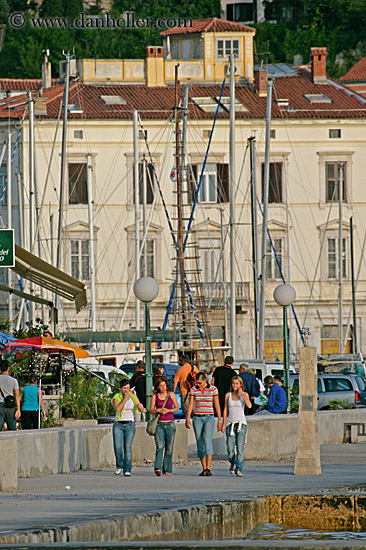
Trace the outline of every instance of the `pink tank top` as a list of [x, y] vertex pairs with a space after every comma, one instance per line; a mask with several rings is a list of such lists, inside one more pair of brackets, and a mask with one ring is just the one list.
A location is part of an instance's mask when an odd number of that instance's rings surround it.
[[[174, 420], [174, 414], [169, 412], [169, 413], [162, 415], [159, 416], [159, 421], [161, 421], [165, 422]], [[158, 395], [156, 393], [155, 400], [156, 404], [156, 408], [160, 408], [164, 405], [164, 400], [159, 399]], [[170, 395], [169, 395], [165, 408], [170, 409], [174, 408], [173, 400], [172, 399]]]

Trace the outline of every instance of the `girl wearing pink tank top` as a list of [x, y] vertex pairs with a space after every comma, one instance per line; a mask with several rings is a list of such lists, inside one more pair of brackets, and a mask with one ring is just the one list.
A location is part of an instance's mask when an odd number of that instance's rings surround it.
[[[158, 423], [155, 434], [156, 453], [155, 458], [154, 471], [157, 476], [164, 474], [167, 476], [172, 476], [172, 459], [175, 433], [176, 429], [174, 419], [174, 412], [179, 412], [179, 407], [175, 393], [168, 393], [166, 380], [159, 378], [155, 383], [150, 408], [150, 413], [159, 415]], [[168, 398], [163, 408], [167, 396]]]

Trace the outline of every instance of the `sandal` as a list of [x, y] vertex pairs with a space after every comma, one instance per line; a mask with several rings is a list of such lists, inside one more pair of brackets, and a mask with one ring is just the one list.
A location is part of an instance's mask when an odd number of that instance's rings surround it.
[[206, 474], [204, 475], [208, 476], [212, 476], [212, 473], [210, 469], [206, 469]]
[[155, 469], [154, 472], [156, 476], [161, 476], [162, 474], [160, 469]]
[[165, 476], [172, 476], [172, 473], [168, 472], [165, 472]]
[[207, 474], [207, 470], [205, 469], [198, 475], [201, 476], [206, 476]]

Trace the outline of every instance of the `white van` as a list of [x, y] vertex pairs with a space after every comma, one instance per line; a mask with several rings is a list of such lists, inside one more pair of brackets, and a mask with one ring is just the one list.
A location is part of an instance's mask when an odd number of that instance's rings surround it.
[[84, 359], [77, 361], [77, 368], [79, 365], [79, 370], [84, 371], [89, 371], [105, 381], [109, 392], [112, 392], [112, 386], [110, 385], [116, 386], [120, 380], [124, 378], [128, 378], [128, 375], [121, 369], [108, 365], [103, 365], [99, 364], [98, 360], [92, 357]]
[[[283, 379], [284, 374], [283, 367], [283, 363], [266, 363], [256, 360], [250, 359], [248, 360], [245, 359], [241, 360], [236, 360], [233, 365], [234, 370], [235, 370], [239, 373], [240, 364], [247, 363], [250, 370], [252, 368], [256, 370], [256, 377], [262, 380], [268, 375], [274, 376], [279, 375]], [[290, 373], [295, 374], [296, 372], [294, 367], [291, 364], [289, 368]]]

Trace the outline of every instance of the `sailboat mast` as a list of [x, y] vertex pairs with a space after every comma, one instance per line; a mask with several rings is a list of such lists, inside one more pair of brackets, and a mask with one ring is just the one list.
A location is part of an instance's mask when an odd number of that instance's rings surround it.
[[338, 260], [339, 282], [338, 305], [338, 348], [339, 354], [343, 354], [343, 306], [342, 302], [343, 298], [343, 291], [342, 287], [343, 279], [343, 237], [342, 230], [343, 208], [343, 175], [344, 165], [340, 163], [339, 168], [338, 180], [339, 210], [339, 225], [338, 248]]
[[[34, 103], [32, 98], [32, 94], [29, 90], [28, 94], [29, 110], [29, 249], [32, 253], [33, 241], [33, 204], [34, 182]], [[30, 301], [29, 306], [29, 321], [33, 323], [34, 317], [34, 302]], [[32, 282], [30, 282], [30, 294], [34, 294], [34, 286]]]
[[182, 329], [186, 331], [187, 325], [187, 313], [186, 304], [185, 279], [183, 249], [183, 223], [182, 200], [180, 156], [179, 131], [180, 133], [179, 122], [179, 99], [178, 76], [179, 64], [175, 64], [175, 147], [176, 169], [177, 208], [178, 228], [178, 260], [180, 280], [182, 316]]
[[265, 156], [264, 166], [263, 191], [263, 213], [262, 236], [261, 261], [261, 289], [259, 311], [259, 338], [261, 353], [261, 358], [264, 358], [264, 334], [265, 312], [265, 298], [266, 276], [266, 254], [267, 236], [268, 214], [269, 179], [270, 151], [270, 136], [271, 114], [272, 92], [272, 79], [267, 79], [267, 93], [266, 116]]
[[257, 198], [256, 175], [256, 152], [255, 147], [256, 141], [254, 136], [248, 139], [250, 150], [251, 183], [251, 210], [252, 232], [252, 256], [253, 268], [254, 290], [255, 325], [255, 355], [256, 359], [260, 359], [260, 346], [258, 328], [258, 314], [259, 288], [258, 265], [258, 237], [257, 214]]
[[355, 290], [355, 286], [354, 263], [354, 250], [353, 227], [353, 215], [350, 219], [350, 249], [351, 271], [352, 297], [352, 302], [353, 324], [352, 336], [353, 342], [353, 353], [358, 353], [357, 337], [356, 316], [356, 309]]
[[[12, 184], [11, 161], [11, 133], [9, 129], [8, 134], [8, 139], [7, 162], [7, 209], [8, 225], [8, 229], [12, 229]], [[13, 298], [12, 293], [9, 293], [8, 300], [8, 314], [10, 326], [10, 330], [12, 328], [13, 316]], [[9, 277], [8, 284], [11, 288], [13, 284], [13, 273], [11, 269], [8, 269]]]
[[[62, 239], [62, 227], [63, 223], [64, 201], [65, 181], [66, 163], [67, 135], [68, 104], [70, 71], [70, 53], [67, 51], [66, 58], [66, 70], [65, 77], [64, 100], [63, 132], [62, 139], [61, 164], [60, 192], [59, 207], [58, 233], [57, 246], [56, 268], [60, 269], [61, 265]], [[58, 296], [55, 294], [55, 309], [57, 309], [58, 301]]]
[[93, 209], [93, 197], [92, 174], [92, 163], [91, 156], [89, 153], [87, 156], [87, 183], [88, 205], [89, 236], [89, 251], [90, 261], [89, 265], [90, 269], [90, 280], [91, 302], [91, 328], [92, 332], [96, 332], [96, 310], [95, 287], [95, 266], [94, 243]]
[[[288, 176], [288, 166], [287, 159], [285, 156], [284, 163], [285, 180], [286, 200], [286, 219], [287, 241], [287, 280], [289, 285], [291, 285], [290, 254], [290, 227], [289, 204]], [[294, 353], [293, 342], [293, 337], [292, 322], [293, 318], [292, 309], [290, 305], [288, 314], [289, 322], [288, 336], [289, 350], [289, 358], [291, 357], [291, 353]]]
[[[140, 264], [139, 260], [140, 242], [140, 237], [139, 233], [140, 229], [140, 209], [139, 176], [139, 155], [138, 132], [138, 112], [135, 108], [133, 111], [133, 140], [134, 162], [133, 169], [134, 167], [134, 189], [135, 211], [135, 282], [140, 278]], [[135, 298], [135, 326], [136, 330], [140, 330], [140, 303], [136, 296]]]
[[229, 162], [230, 184], [230, 341], [231, 353], [235, 358], [236, 352], [236, 276], [235, 253], [235, 167], [235, 71], [234, 56], [232, 53], [230, 56], [230, 139]]

